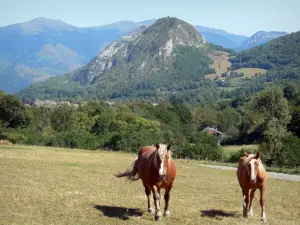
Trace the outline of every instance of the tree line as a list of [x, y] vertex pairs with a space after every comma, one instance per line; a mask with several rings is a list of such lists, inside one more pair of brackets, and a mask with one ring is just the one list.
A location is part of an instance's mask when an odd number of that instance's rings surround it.
[[300, 167], [300, 152], [298, 148], [300, 141], [300, 85], [289, 83], [283, 87], [273, 86], [248, 96], [243, 95], [232, 99], [222, 100], [211, 103], [206, 103], [195, 106], [174, 98], [169, 101], [162, 101], [157, 104], [141, 101], [133, 101], [121, 102], [112, 107], [103, 101], [89, 101], [84, 104], [78, 105], [59, 104], [53, 107], [45, 106], [34, 107], [24, 105], [16, 96], [0, 93], [0, 139], [6, 139], [14, 143], [89, 149], [109, 149], [117, 151], [137, 152], [141, 146], [154, 144], [158, 142], [172, 143], [175, 157], [207, 160], [229, 161], [236, 162], [239, 152], [234, 155], [227, 157], [218, 145], [215, 137], [201, 131], [208, 126], [217, 126], [219, 130], [226, 133], [226, 137], [221, 144], [259, 144], [259, 150], [263, 153], [264, 159], [271, 165], [278, 167]]

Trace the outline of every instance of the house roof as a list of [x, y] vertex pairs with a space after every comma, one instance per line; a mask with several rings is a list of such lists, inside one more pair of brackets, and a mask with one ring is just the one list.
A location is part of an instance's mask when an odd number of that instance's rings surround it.
[[215, 128], [210, 127], [206, 127], [206, 128], [201, 131], [204, 132], [215, 133], [224, 134], [224, 133], [219, 131]]

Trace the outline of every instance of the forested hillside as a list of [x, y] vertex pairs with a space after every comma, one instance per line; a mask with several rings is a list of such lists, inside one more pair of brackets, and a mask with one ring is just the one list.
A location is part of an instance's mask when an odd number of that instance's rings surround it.
[[232, 65], [232, 69], [238, 69], [243, 67], [247, 67], [260, 68], [268, 70], [272, 69], [275, 70], [280, 70], [286, 68], [299, 68], [300, 64], [300, 32], [296, 32], [273, 40], [265, 44], [242, 52], [237, 54], [236, 58], [231, 59]]

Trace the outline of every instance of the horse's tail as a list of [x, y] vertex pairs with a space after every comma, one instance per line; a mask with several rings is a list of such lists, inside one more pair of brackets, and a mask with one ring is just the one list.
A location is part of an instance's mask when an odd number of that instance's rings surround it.
[[115, 176], [119, 178], [123, 177], [127, 177], [127, 179], [131, 181], [135, 181], [139, 179], [140, 177], [138, 175], [138, 159], [137, 159], [133, 162], [133, 166], [132, 169], [129, 169], [122, 173], [115, 174]]

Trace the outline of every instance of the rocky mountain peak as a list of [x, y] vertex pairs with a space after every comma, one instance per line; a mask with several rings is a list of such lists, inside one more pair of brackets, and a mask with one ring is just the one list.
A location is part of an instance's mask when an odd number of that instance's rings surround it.
[[97, 57], [88, 64], [85, 68], [81, 70], [74, 76], [74, 80], [83, 83], [92, 83], [96, 78], [101, 80], [101, 75], [112, 70], [117, 73], [124, 74], [128, 73], [141, 76], [142, 75], [150, 75], [161, 69], [169, 69], [174, 63], [175, 57], [176, 55], [175, 50], [182, 46], [199, 48], [204, 46], [206, 42], [205, 38], [191, 25], [181, 20], [171, 17], [159, 19], [150, 27], [142, 26], [125, 36], [115, 41], [104, 49]]

